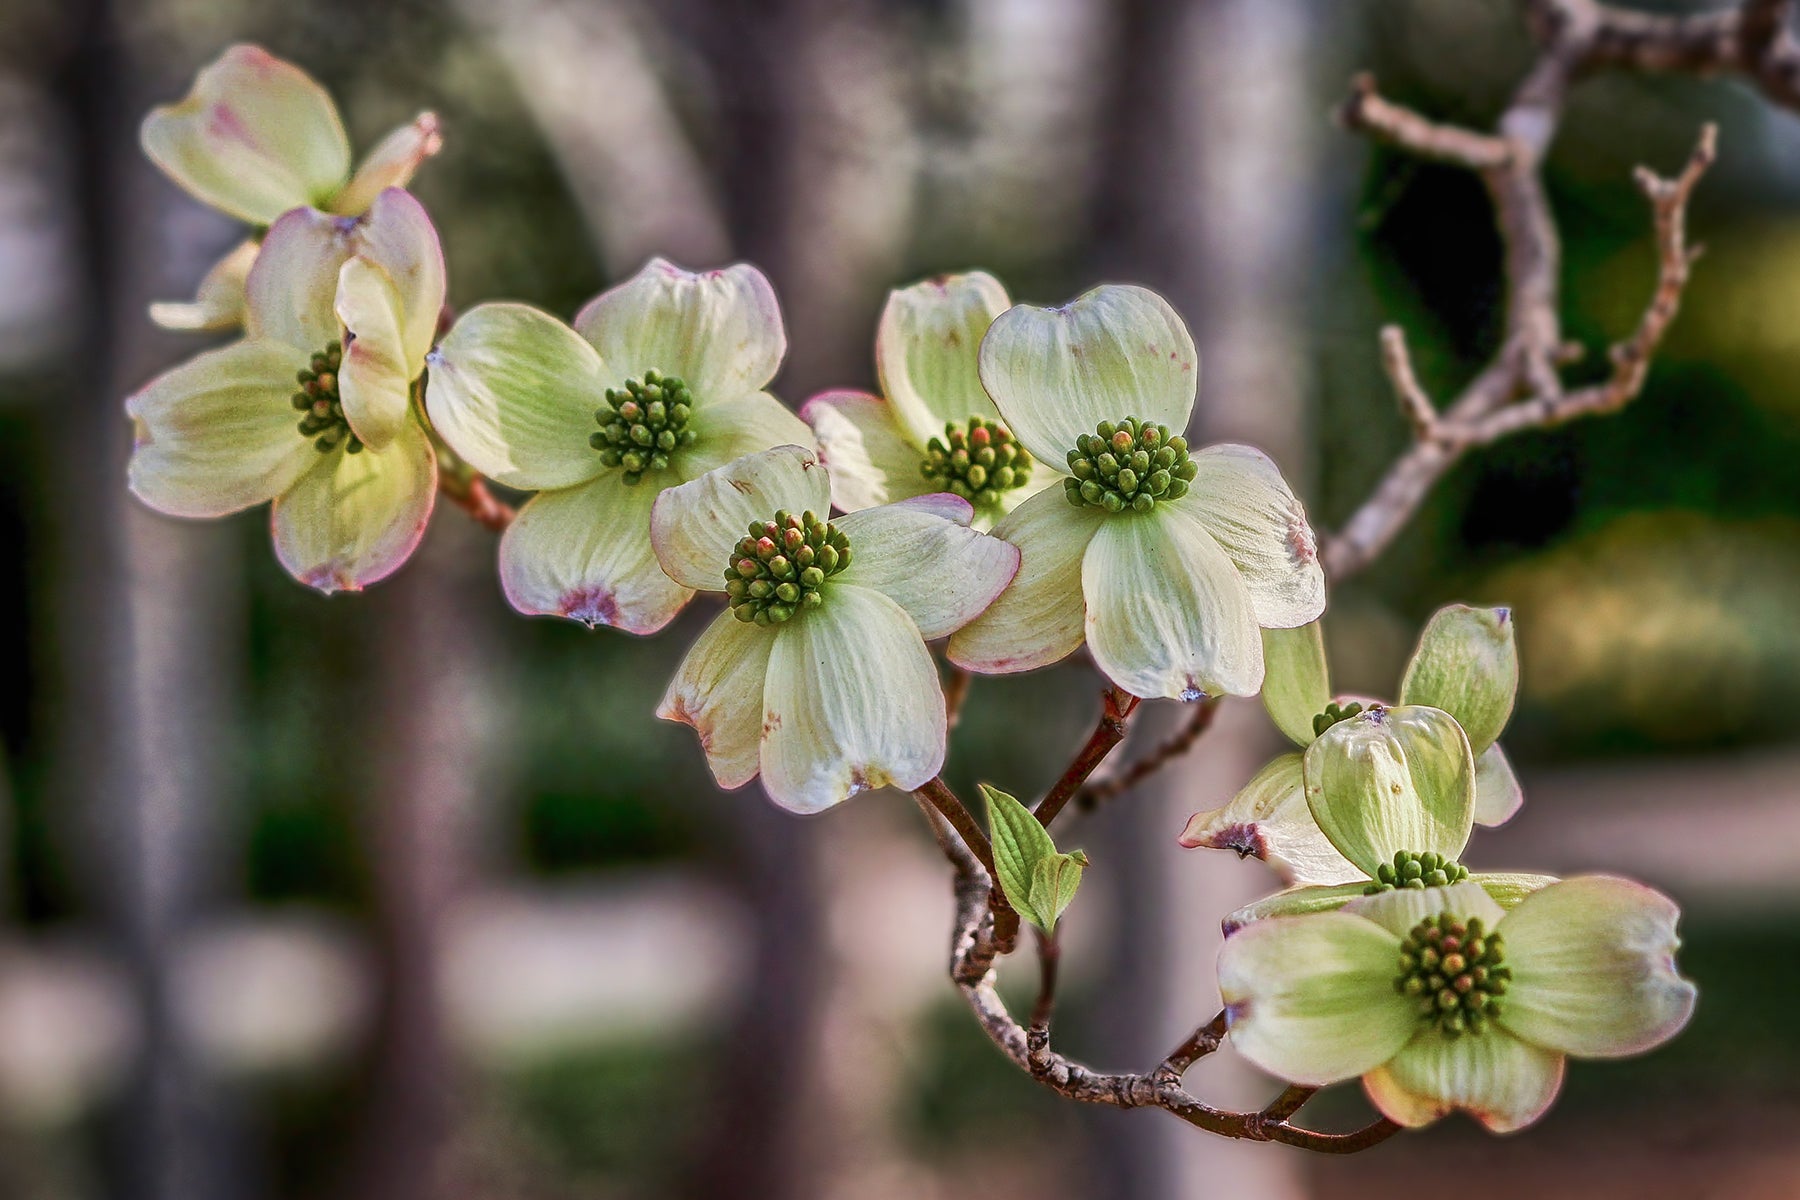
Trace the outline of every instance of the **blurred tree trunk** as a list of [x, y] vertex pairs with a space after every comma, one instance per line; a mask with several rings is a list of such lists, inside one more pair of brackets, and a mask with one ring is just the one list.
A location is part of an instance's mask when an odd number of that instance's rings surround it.
[[111, 1190], [134, 1200], [226, 1200], [247, 1190], [230, 1112], [199, 1063], [176, 1010], [178, 950], [215, 890], [224, 864], [219, 833], [242, 613], [233, 527], [184, 525], [149, 513], [129, 498], [123, 486], [130, 434], [120, 406], [126, 393], [194, 347], [156, 336], [144, 315], [146, 302], [197, 280], [219, 226], [171, 218], [174, 193], [156, 182], [136, 149], [135, 128], [147, 82], [119, 41], [118, 27], [105, 0], [88, 0], [69, 11], [72, 53], [57, 82], [75, 133], [75, 202], [84, 256], [76, 399], [59, 414], [56, 486], [56, 751], [58, 804], [78, 815], [79, 861], [129, 972], [141, 1022], [142, 1047], [122, 1103], [108, 1124], [116, 1140]]
[[[1201, 442], [1244, 439], [1272, 453], [1296, 483], [1304, 485], [1305, 314], [1312, 163], [1322, 117], [1312, 108], [1307, 87], [1312, 20], [1301, 0], [1208, 0], [1190, 5], [1132, 0], [1122, 5], [1112, 150], [1096, 245], [1118, 247], [1102, 273], [1144, 283], [1164, 293], [1189, 322], [1202, 358], [1200, 397], [1191, 431]], [[1109, 825], [1117, 859], [1107, 874], [1124, 883], [1119, 900], [1126, 935], [1118, 948], [1120, 976], [1141, 986], [1114, 997], [1097, 1019], [1112, 1041], [1105, 1059], [1141, 1065], [1155, 1060], [1216, 1010], [1217, 917], [1270, 885], [1250, 865], [1179, 849], [1173, 837], [1191, 811], [1223, 802], [1275, 751], [1270, 732], [1253, 700], [1228, 703], [1197, 751], [1121, 802]], [[1144, 1121], [1139, 1114], [1099, 1114], [1113, 1178], [1127, 1181], [1120, 1197], [1281, 1200], [1304, 1190], [1293, 1156], [1206, 1137], [1172, 1121]], [[1254, 1107], [1267, 1100], [1267, 1088], [1239, 1061], [1223, 1055], [1197, 1066], [1189, 1084], [1206, 1096]], [[1145, 715], [1135, 749], [1153, 743], [1186, 714], [1161, 703]]]

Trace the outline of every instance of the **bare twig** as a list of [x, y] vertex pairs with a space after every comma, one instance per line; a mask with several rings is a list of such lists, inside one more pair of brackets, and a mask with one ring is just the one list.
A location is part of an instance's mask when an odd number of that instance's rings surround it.
[[946, 706], [947, 730], [954, 730], [959, 722], [962, 708], [967, 698], [973, 674], [953, 664], [946, 663], [943, 690]]
[[1109, 687], [1102, 693], [1102, 712], [1094, 730], [1063, 774], [1046, 794], [1033, 811], [1042, 825], [1048, 827], [1066, 804], [1081, 788], [1091, 774], [1124, 737], [1128, 729], [1129, 719], [1139, 703], [1138, 699], [1115, 687]]
[[1089, 783], [1076, 794], [1075, 801], [1081, 811], [1090, 811], [1136, 786], [1176, 759], [1185, 754], [1211, 725], [1219, 707], [1219, 697], [1211, 697], [1197, 703], [1181, 728], [1146, 755], [1136, 760], [1116, 775]]
[[914, 792], [918, 798], [928, 803], [953, 828], [984, 871], [991, 877], [995, 872], [991, 846], [987, 836], [968, 809], [940, 777], [934, 777]]
[[495, 497], [488, 487], [485, 479], [478, 475], [464, 477], [452, 472], [446, 471], [439, 474], [439, 489], [441, 494], [479, 524], [495, 532], [503, 532], [517, 515], [516, 509]]
[[1438, 414], [1435, 406], [1418, 381], [1412, 363], [1404, 331], [1399, 325], [1390, 325], [1383, 328], [1380, 336], [1383, 366], [1395, 393], [1396, 399], [1419, 441], [1434, 440], [1438, 435]]

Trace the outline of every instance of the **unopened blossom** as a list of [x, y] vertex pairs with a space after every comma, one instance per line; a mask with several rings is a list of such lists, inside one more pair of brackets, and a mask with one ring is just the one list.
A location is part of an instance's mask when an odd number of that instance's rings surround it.
[[467, 463], [501, 485], [536, 492], [500, 540], [500, 574], [505, 593], [515, 609], [648, 634], [669, 623], [693, 593], [663, 572], [651, 547], [650, 515], [660, 493], [751, 452], [808, 440], [808, 427], [765, 390], [782, 360], [787, 342], [776, 297], [765, 276], [748, 264], [694, 274], [656, 258], [630, 279], [589, 301], [570, 326], [535, 308], [516, 303], [484, 303], [462, 316], [432, 354], [427, 409], [438, 434]]
[[152, 110], [141, 125], [140, 140], [147, 155], [175, 182], [199, 200], [252, 226], [257, 231], [208, 271], [193, 302], [164, 302], [151, 305], [152, 320], [166, 328], [186, 330], [230, 329], [243, 321], [246, 277], [254, 260], [260, 233], [292, 208], [311, 207], [336, 215], [361, 216], [385, 188], [406, 186], [420, 163], [440, 149], [438, 118], [428, 111], [386, 135], [352, 171], [351, 149], [340, 115], [329, 94], [306, 72], [254, 45], [234, 45], [199, 72], [186, 98]]
[[1454, 1111], [1465, 1111], [1493, 1132], [1513, 1132], [1542, 1117], [1560, 1089], [1567, 1058], [1616, 1058], [1642, 1053], [1673, 1037], [1691, 1017], [1697, 991], [1675, 968], [1677, 908], [1667, 896], [1614, 876], [1588, 876], [1552, 883], [1507, 910], [1472, 882], [1419, 890], [1391, 890], [1352, 901], [1340, 911], [1270, 919], [1231, 936], [1220, 949], [1218, 975], [1233, 1045], [1254, 1064], [1297, 1085], [1323, 1086], [1360, 1076], [1369, 1098], [1384, 1115], [1406, 1127], [1424, 1126]]
[[1248, 446], [1225, 444], [1192, 451], [1183, 435], [1196, 398], [1199, 359], [1186, 327], [1162, 297], [1139, 287], [1110, 285], [1094, 289], [1063, 308], [1014, 307], [995, 320], [980, 348], [979, 375], [1008, 429], [1058, 483], [1025, 501], [995, 525], [995, 533], [1018, 546], [1023, 557], [1018, 579], [988, 611], [952, 638], [948, 655], [964, 668], [985, 672], [1017, 672], [1053, 663], [1085, 643], [1097, 665], [1115, 684], [1136, 696], [1195, 700], [1211, 694], [1254, 695], [1264, 680], [1261, 629], [1304, 625], [1322, 612], [1325, 589], [1313, 534], [1301, 506], [1268, 456]]
[[1548, 875], [1471, 873], [1460, 862], [1472, 831], [1477, 792], [1475, 762], [1467, 736], [1454, 718], [1442, 710], [1422, 705], [1394, 707], [1373, 704], [1324, 730], [1302, 756], [1301, 788], [1313, 829], [1345, 867], [1329, 873], [1344, 880], [1293, 887], [1231, 913], [1224, 922], [1227, 934], [1268, 916], [1333, 909], [1360, 895], [1383, 890], [1430, 888], [1470, 880], [1507, 908], [1554, 879]]
[[845, 512], [935, 492], [949, 492], [971, 501], [982, 528], [1060, 478], [1055, 470], [1040, 467], [1008, 428], [979, 380], [978, 349], [991, 324], [1011, 303], [1003, 286], [993, 276], [980, 271], [933, 278], [890, 293], [880, 319], [876, 341], [876, 359], [882, 395], [846, 390], [823, 393], [804, 404], [800, 415], [812, 425], [820, 459], [831, 471], [834, 504]]
[[245, 337], [166, 372], [126, 401], [137, 434], [128, 474], [132, 491], [151, 507], [177, 516], [214, 517], [273, 500], [272, 529], [278, 558], [295, 579], [326, 592], [359, 588], [387, 576], [409, 556], [423, 534], [436, 495], [436, 454], [411, 402], [445, 297], [445, 270], [437, 235], [421, 206], [405, 190], [387, 189], [361, 217], [335, 216], [309, 208], [293, 209], [275, 221], [248, 276]]
[[924, 642], [953, 633], [989, 605], [1018, 571], [1018, 549], [968, 527], [974, 511], [966, 500], [947, 494], [927, 495], [827, 519], [832, 489], [825, 469], [810, 450], [790, 445], [748, 456], [663, 493], [654, 505], [653, 534], [657, 557], [672, 578], [687, 588], [725, 593], [726, 607], [688, 651], [657, 712], [695, 728], [719, 785], [733, 789], [759, 776], [773, 801], [797, 812], [817, 812], [864, 790], [887, 786], [916, 789], [940, 772], [945, 752], [946, 710], [938, 673]]
[[[1342, 884], [1366, 877], [1334, 848], [1310, 813], [1303, 785], [1303, 755], [1324, 731], [1379, 701], [1332, 694], [1320, 626], [1317, 622], [1294, 629], [1263, 632], [1267, 672], [1261, 699], [1276, 724], [1300, 750], [1274, 758], [1225, 806], [1193, 815], [1179, 840], [1183, 846], [1227, 849], [1266, 860], [1289, 884]], [[1524, 802], [1512, 767], [1496, 740], [1511, 714], [1518, 683], [1518, 663], [1511, 612], [1505, 608], [1478, 608], [1457, 604], [1440, 609], [1427, 625], [1405, 671], [1399, 704], [1432, 706], [1450, 713], [1468, 736], [1475, 762], [1474, 823], [1491, 827], [1508, 821]]]

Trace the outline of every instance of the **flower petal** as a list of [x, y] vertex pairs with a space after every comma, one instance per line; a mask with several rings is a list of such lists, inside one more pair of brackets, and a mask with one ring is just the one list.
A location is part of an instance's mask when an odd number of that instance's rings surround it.
[[168, 301], [151, 302], [148, 313], [152, 322], [164, 329], [186, 332], [203, 332], [232, 329], [245, 320], [247, 276], [258, 254], [258, 243], [252, 239], [241, 242], [209, 269], [199, 284], [195, 299], [190, 302]]
[[1020, 548], [1020, 568], [1011, 585], [978, 618], [954, 634], [947, 647], [950, 660], [964, 669], [987, 673], [1019, 672], [1051, 664], [1073, 652], [1083, 641], [1085, 608], [1082, 590], [1082, 563], [1091, 539], [1105, 517], [1098, 509], [1072, 507], [1060, 492], [1042, 491], [997, 523], [992, 533]]
[[1331, 727], [1304, 752], [1304, 769], [1308, 804], [1322, 831], [1345, 856], [1373, 878], [1378, 866], [1402, 851], [1415, 854], [1435, 852], [1455, 861], [1462, 854], [1471, 833], [1475, 790], [1473, 760], [1464, 732], [1446, 712], [1421, 706], [1387, 708], [1378, 705]]
[[996, 319], [979, 349], [980, 378], [1012, 432], [1041, 463], [1066, 474], [1066, 456], [1081, 435], [1092, 434], [1099, 423], [1131, 417], [1168, 426], [1173, 434], [1185, 431], [1195, 399], [1199, 366], [1195, 345], [1179, 316], [1159, 295], [1134, 285], [1104, 285], [1057, 309], [1016, 305]]
[[355, 250], [356, 220], [332, 216], [311, 208], [297, 208], [286, 213], [270, 227], [246, 279], [246, 331], [250, 336], [271, 338], [311, 354], [340, 339], [340, 329], [334, 306], [340, 268]]
[[1514, 623], [1507, 608], [1478, 608], [1457, 604], [1439, 609], [1429, 621], [1409, 662], [1400, 689], [1400, 703], [1429, 705], [1447, 711], [1462, 725], [1477, 756], [1494, 743], [1510, 718], [1518, 685], [1519, 672]]
[[1472, 878], [1447, 887], [1418, 889], [1404, 888], [1386, 890], [1354, 899], [1345, 905], [1345, 910], [1375, 922], [1399, 937], [1405, 937], [1420, 921], [1446, 913], [1465, 919], [1480, 917], [1490, 929], [1505, 915], [1505, 909]]
[[1299, 886], [1286, 889], [1234, 910], [1221, 920], [1221, 932], [1228, 937], [1254, 923], [1276, 917], [1303, 916], [1342, 909], [1352, 900], [1364, 895], [1368, 886], [1366, 881], [1326, 886]]
[[775, 292], [764, 275], [748, 263], [694, 274], [656, 257], [629, 280], [597, 296], [578, 313], [573, 325], [622, 377], [640, 377], [651, 368], [685, 380], [699, 405], [729, 400], [760, 390], [772, 379], [786, 351], [786, 338]]
[[802, 407], [800, 416], [811, 426], [820, 459], [830, 471], [834, 505], [845, 513], [929, 493], [933, 485], [922, 474], [923, 451], [915, 445], [892, 405], [880, 397], [857, 391], [832, 391], [813, 397]]
[[848, 584], [829, 584], [823, 605], [777, 628], [766, 682], [761, 763], [764, 787], [775, 802], [798, 813], [819, 812], [863, 790], [891, 786], [909, 790], [921, 786], [940, 771], [945, 753], [946, 710], [936, 668], [913, 622], [896, 602], [873, 590]]
[[1249, 594], [1236, 568], [1206, 530], [1191, 520], [1171, 514], [1180, 504], [1158, 505], [1150, 513], [1110, 516], [1092, 538], [1084, 558], [1082, 574], [1088, 647], [1101, 671], [1131, 694], [1146, 698], [1165, 697], [1191, 701], [1211, 694], [1254, 695], [1264, 679], [1262, 645]]
[[1313, 718], [1322, 712], [1332, 699], [1321, 627], [1316, 620], [1295, 628], [1265, 628], [1262, 633], [1265, 667], [1265, 677], [1261, 695], [1265, 708], [1281, 732], [1297, 745], [1305, 747], [1315, 739]]
[[854, 512], [837, 518], [835, 525], [849, 537], [854, 561], [838, 576], [841, 582], [877, 590], [899, 603], [928, 640], [947, 636], [975, 618], [995, 600], [1017, 574], [1021, 552], [1009, 542], [968, 528], [974, 509], [958, 497], [940, 493]]
[[1218, 982], [1230, 1025], [1230, 1041], [1246, 1058], [1268, 1072], [1303, 1085], [1324, 1086], [1370, 1071], [1395, 1055], [1414, 1036], [1419, 1022], [1411, 1007], [1393, 988], [1400, 939], [1381, 927], [1345, 912], [1324, 912], [1308, 916], [1273, 919], [1248, 926], [1225, 939], [1218, 956]]
[[430, 355], [425, 404], [435, 430], [458, 455], [483, 474], [506, 486], [525, 489], [563, 488], [593, 479], [606, 469], [588, 439], [599, 429], [594, 416], [606, 388], [618, 382], [589, 344], [561, 321], [537, 309], [519, 303], [486, 303], [465, 313]]
[[765, 680], [776, 639], [771, 630], [738, 620], [727, 611], [716, 618], [687, 651], [658, 708], [657, 717], [689, 724], [697, 733], [716, 781], [722, 788], [738, 788], [759, 773]]
[[1514, 978], [1500, 1017], [1501, 1023], [1520, 1037], [1560, 1052], [1586, 1057], [1617, 1057], [1644, 1052], [1673, 1036], [1687, 1023], [1696, 1002], [1696, 987], [1678, 974], [1675, 962], [1679, 910], [1672, 900], [1648, 887], [1620, 878], [1596, 875], [1556, 882], [1530, 895], [1511, 911], [1500, 927]]
[[754, 392], [735, 399], [696, 408], [689, 424], [698, 434], [694, 446], [674, 452], [674, 465], [682, 479], [689, 479], [725, 465], [738, 458], [785, 445], [805, 445], [811, 442], [810, 430], [804, 421], [768, 392]]
[[1476, 795], [1473, 816], [1475, 823], [1489, 827], [1502, 825], [1518, 812], [1523, 803], [1522, 789], [1509, 761], [1497, 741], [1475, 757]]
[[994, 420], [999, 414], [981, 383], [977, 361], [982, 339], [996, 318], [1012, 304], [1003, 286], [991, 275], [980, 271], [936, 277], [890, 293], [881, 315], [876, 338], [876, 361], [883, 391], [915, 444], [943, 434], [947, 422], [966, 422], [972, 415]]
[[522, 613], [561, 616], [593, 626], [606, 625], [641, 635], [654, 633], [671, 621], [693, 594], [663, 573], [650, 546], [650, 513], [658, 492], [649, 481], [628, 487], [623, 472], [609, 471], [590, 481], [572, 487], [542, 491], [522, 508], [501, 539], [499, 561], [502, 586], [511, 605]]
[[356, 253], [382, 269], [392, 282], [398, 301], [397, 315], [400, 332], [399, 357], [411, 379], [418, 374], [435, 337], [446, 296], [446, 268], [438, 235], [429, 217], [415, 197], [399, 188], [388, 188], [378, 194], [354, 233]]
[[1422, 1033], [1388, 1063], [1365, 1076], [1363, 1083], [1370, 1100], [1385, 1116], [1411, 1129], [1427, 1125], [1454, 1111], [1465, 1111], [1493, 1133], [1510, 1133], [1533, 1123], [1549, 1109], [1561, 1087], [1565, 1065], [1564, 1056], [1529, 1044], [1496, 1028], [1480, 1035], [1450, 1038], [1433, 1028]]
[[827, 513], [829, 504], [829, 481], [813, 453], [798, 446], [783, 446], [739, 459], [678, 486], [667, 488], [656, 498], [651, 518], [651, 535], [656, 557], [670, 578], [694, 590], [723, 592], [724, 574], [733, 550], [752, 522], [768, 521], [779, 511]]
[[1317, 552], [1317, 541], [1301, 505], [1272, 460], [1261, 451], [1245, 445], [1221, 444], [1207, 447], [1192, 455], [1198, 470], [1187, 501], [1170, 505], [1172, 510], [1195, 519], [1211, 534], [1239, 570], [1250, 593], [1259, 626], [1289, 629], [1316, 620], [1325, 607], [1325, 583]]
[[1298, 752], [1281, 755], [1265, 766], [1225, 807], [1193, 815], [1178, 840], [1183, 847], [1227, 849], [1264, 860], [1290, 884], [1366, 884], [1369, 876], [1342, 856], [1320, 830], [1306, 802], [1302, 772], [1302, 757]]
[[274, 501], [272, 522], [277, 558], [296, 580], [323, 591], [356, 590], [385, 578], [404, 563], [421, 540], [433, 507], [436, 491], [436, 460], [427, 434], [416, 424], [409, 423], [387, 448], [350, 454], [343, 447], [319, 457], [324, 460]]
[[1541, 889], [1559, 881], [1556, 876], [1521, 872], [1477, 872], [1470, 875], [1469, 882], [1477, 884], [1503, 909], [1515, 908], [1523, 899]]
[[348, 183], [331, 200], [329, 206], [332, 211], [348, 215], [358, 215], [367, 210], [378, 194], [386, 188], [405, 188], [422, 162], [440, 151], [442, 144], [440, 123], [435, 113], [427, 111], [419, 114], [413, 121], [390, 132], [366, 154]]
[[200, 355], [158, 377], [126, 401], [126, 411], [136, 424], [136, 443], [129, 466], [129, 489], [150, 507], [177, 516], [216, 517], [275, 498], [318, 462], [318, 451], [297, 432], [298, 415], [290, 405], [296, 371], [306, 360], [290, 347], [264, 340], [237, 342]]
[[385, 448], [402, 430], [409, 420], [410, 384], [401, 342], [399, 294], [385, 271], [362, 257], [352, 257], [343, 264], [338, 281], [336, 311], [349, 332], [337, 377], [344, 416], [358, 438], [372, 449]]
[[147, 155], [175, 181], [200, 200], [254, 225], [267, 225], [292, 207], [324, 203], [341, 187], [350, 169], [348, 139], [330, 95], [302, 70], [252, 45], [235, 45], [198, 73], [191, 91], [181, 102], [154, 108], [141, 125], [140, 140]]

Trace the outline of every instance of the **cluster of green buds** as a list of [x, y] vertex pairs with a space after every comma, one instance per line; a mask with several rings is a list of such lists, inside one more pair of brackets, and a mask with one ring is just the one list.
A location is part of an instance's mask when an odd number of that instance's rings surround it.
[[364, 445], [352, 430], [343, 414], [337, 377], [343, 360], [341, 342], [331, 341], [322, 351], [313, 353], [308, 367], [302, 368], [295, 374], [299, 386], [291, 398], [292, 407], [301, 414], [297, 429], [302, 436], [312, 439], [317, 450], [324, 453], [334, 450], [347, 439], [346, 452], [353, 454], [361, 452]]
[[797, 613], [821, 605], [825, 580], [846, 568], [852, 559], [848, 536], [810, 511], [797, 516], [783, 509], [772, 520], [750, 524], [748, 535], [738, 541], [725, 572], [727, 599], [733, 614], [739, 621], [768, 625], [787, 621]]
[[1325, 731], [1342, 722], [1357, 716], [1365, 709], [1360, 702], [1351, 702], [1341, 705], [1334, 701], [1327, 704], [1324, 710], [1312, 717], [1312, 725], [1315, 738], [1323, 735]]
[[623, 468], [627, 485], [637, 485], [644, 473], [668, 468], [672, 452], [693, 445], [698, 435], [689, 425], [694, 400], [685, 381], [653, 369], [646, 371], [642, 379], [628, 379], [622, 387], [606, 389], [604, 397], [608, 406], [596, 409], [595, 417], [601, 429], [588, 439], [607, 467]]
[[1034, 463], [1031, 455], [1002, 423], [971, 415], [966, 424], [946, 423], [944, 435], [930, 440], [920, 469], [925, 479], [979, 507], [997, 507], [1006, 491], [1028, 484]]
[[1147, 512], [1158, 502], [1178, 499], [1185, 495], [1199, 469], [1189, 456], [1186, 438], [1170, 434], [1166, 426], [1128, 418], [1118, 423], [1103, 421], [1097, 425], [1095, 434], [1081, 436], [1066, 458], [1072, 477], [1064, 480], [1065, 494], [1072, 505], [1099, 507], [1112, 514], [1124, 511]]
[[1458, 863], [1434, 852], [1418, 853], [1401, 851], [1396, 852], [1391, 863], [1384, 862], [1378, 865], [1376, 877], [1365, 890], [1366, 895], [1390, 890], [1445, 887], [1469, 879], [1469, 870]]
[[1419, 922], [1402, 943], [1395, 990], [1416, 1002], [1420, 1019], [1434, 1024], [1445, 1034], [1453, 1038], [1465, 1033], [1482, 1034], [1501, 1009], [1501, 1000], [1511, 981], [1511, 968], [1503, 965], [1504, 950], [1500, 933], [1486, 931], [1480, 917], [1464, 922], [1447, 913]]

